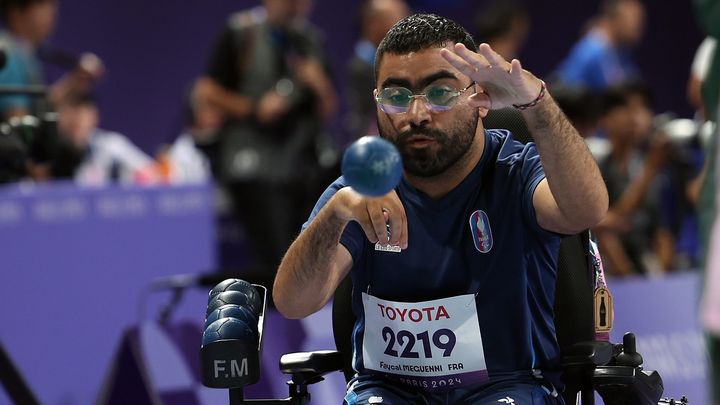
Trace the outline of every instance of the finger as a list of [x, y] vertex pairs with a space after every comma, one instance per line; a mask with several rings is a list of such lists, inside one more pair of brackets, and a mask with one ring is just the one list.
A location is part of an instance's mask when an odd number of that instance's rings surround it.
[[368, 214], [370, 219], [372, 223], [372, 226], [376, 236], [376, 241], [382, 244], [387, 245], [389, 241], [387, 233], [387, 224], [385, 220], [385, 216], [380, 206], [374, 204], [372, 205], [368, 205]]
[[454, 67], [459, 70], [459, 71], [473, 80], [478, 81], [475, 77], [477, 75], [478, 71], [474, 66], [470, 64], [465, 60], [455, 53], [445, 48], [441, 49], [441, 55]]
[[395, 246], [399, 246], [403, 249], [405, 249], [407, 245], [407, 220], [405, 210], [396, 192], [393, 191], [387, 200], [383, 202], [383, 209], [390, 228], [390, 239], [389, 244]]
[[399, 239], [399, 245], [403, 250], [408, 248], [408, 241], [409, 237], [408, 230], [408, 223], [406, 214], [403, 207], [401, 218], [402, 222], [400, 226], [401, 232]]
[[512, 77], [516, 80], [520, 80], [522, 79], [523, 69], [519, 60], [514, 58], [510, 64], [510, 68], [509, 72]]
[[357, 221], [363, 230], [368, 240], [372, 243], [377, 243], [378, 241], [377, 235], [375, 230], [371, 219], [367, 210], [363, 219], [358, 218]]
[[478, 48], [478, 53], [484, 57], [493, 67], [500, 67], [505, 66], [506, 62], [505, 59], [492, 49], [488, 43], [482, 43]]
[[390, 237], [389, 244], [394, 246], [398, 245], [402, 235], [403, 217], [401, 213], [397, 212], [400, 208], [393, 207], [391, 213], [389, 208], [387, 210], [388, 218], [388, 222], [390, 226]]
[[489, 61], [482, 55], [477, 52], [469, 50], [464, 44], [460, 43], [454, 45], [454, 49], [455, 53], [478, 70], [487, 69], [492, 67]]

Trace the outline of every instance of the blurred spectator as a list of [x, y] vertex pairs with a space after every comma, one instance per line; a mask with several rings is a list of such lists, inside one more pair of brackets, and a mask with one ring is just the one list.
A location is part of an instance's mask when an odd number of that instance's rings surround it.
[[[57, 0], [0, 0], [0, 16], [5, 28], [0, 34], [0, 48], [4, 50], [7, 58], [4, 68], [0, 70], [0, 86], [27, 86], [44, 84], [41, 62], [38, 57], [39, 46], [51, 33], [57, 20]], [[48, 88], [48, 100], [55, 105], [74, 93], [83, 93], [88, 91], [95, 80], [101, 76], [104, 69], [102, 64], [96, 56], [88, 53], [81, 56], [71, 71]], [[44, 99], [17, 94], [17, 95], [0, 96], [0, 113], [4, 118], [29, 114], [40, 115], [47, 110]]]
[[583, 138], [587, 138], [594, 134], [597, 129], [603, 102], [602, 97], [598, 97], [593, 93], [584, 88], [554, 84], [550, 88], [554, 98], [560, 107]]
[[644, 28], [645, 12], [643, 5], [639, 0], [604, 0], [601, 6], [600, 13], [591, 23], [588, 31], [572, 49], [569, 55], [560, 65], [556, 73], [556, 80], [566, 85], [585, 87], [594, 90], [601, 90], [639, 77], [639, 72], [630, 55], [630, 48], [639, 42], [642, 36]]
[[509, 61], [516, 58], [526, 39], [530, 28], [530, 20], [528, 12], [521, 2], [514, 0], [491, 0], [485, 2], [477, 14], [476, 29], [476, 44], [487, 43], [504, 58]]
[[210, 164], [217, 161], [217, 132], [224, 119], [222, 111], [216, 106], [196, 96], [194, 92], [190, 92], [186, 104], [185, 119], [185, 129], [167, 150], [161, 153], [160, 162], [169, 164], [166, 175], [168, 181], [173, 184], [196, 183], [208, 181], [213, 175], [213, 169]]
[[377, 134], [376, 121], [376, 103], [371, 95], [375, 87], [374, 64], [376, 49], [380, 42], [392, 25], [409, 14], [409, 8], [403, 0], [366, 0], [362, 5], [360, 10], [361, 32], [362, 37], [355, 45], [354, 53], [346, 68], [346, 89], [347, 115], [345, 119], [346, 130], [353, 140], [368, 134]]
[[[601, 249], [611, 274], [622, 275], [648, 272], [648, 262], [656, 263], [651, 267], [668, 265], [662, 260], [670, 255], [667, 251], [672, 249], [672, 241], [667, 240], [667, 232], [662, 232], [659, 219], [660, 209], [660, 186], [657, 175], [667, 157], [667, 143], [660, 135], [648, 140], [651, 133], [651, 113], [648, 107], [649, 102], [646, 90], [642, 86], [625, 85], [608, 91], [599, 123], [611, 145], [611, 153], [599, 161], [599, 165], [607, 186], [610, 200], [610, 208], [606, 217], [596, 230]], [[648, 153], [643, 154], [642, 146], [649, 143]]]
[[561, 109], [579, 133], [584, 138], [589, 149], [596, 161], [601, 161], [610, 153], [610, 143], [604, 136], [598, 136], [598, 125], [603, 101], [601, 96], [582, 87], [568, 86], [554, 83], [549, 86], [553, 97]]
[[68, 141], [81, 158], [78, 166], [72, 175], [78, 184], [96, 186], [117, 182], [123, 183], [142, 182], [152, 182], [157, 181], [152, 170], [152, 160], [126, 137], [118, 133], [105, 130], [98, 127], [99, 119], [99, 112], [94, 99], [88, 95], [76, 95], [62, 101], [58, 106], [58, 130], [60, 137]]
[[265, 269], [263, 278], [255, 281], [271, 286], [279, 260], [305, 220], [306, 207], [314, 201], [315, 179], [320, 171], [317, 150], [318, 139], [323, 135], [323, 120], [331, 117], [336, 107], [336, 94], [327, 70], [317, 32], [305, 18], [309, 6], [307, 2], [292, 0], [263, 0], [262, 6], [232, 15], [214, 48], [205, 76], [198, 81], [195, 90], [199, 99], [219, 108], [226, 120], [219, 132], [220, 140], [219, 177], [228, 187], [251, 244], [259, 266]]

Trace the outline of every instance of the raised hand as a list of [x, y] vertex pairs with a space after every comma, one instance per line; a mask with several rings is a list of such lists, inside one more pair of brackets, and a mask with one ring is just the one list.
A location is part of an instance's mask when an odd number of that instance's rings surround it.
[[491, 109], [498, 109], [514, 105], [524, 105], [532, 102], [537, 99], [543, 85], [541, 80], [522, 68], [519, 60], [513, 59], [510, 63], [496, 53], [488, 44], [484, 43], [479, 46], [478, 53], [470, 51], [463, 44], [457, 43], [451, 49], [445, 48], [441, 50], [441, 54], [447, 61], [480, 86], [482, 93], [477, 93], [470, 97], [470, 102], [480, 107]]

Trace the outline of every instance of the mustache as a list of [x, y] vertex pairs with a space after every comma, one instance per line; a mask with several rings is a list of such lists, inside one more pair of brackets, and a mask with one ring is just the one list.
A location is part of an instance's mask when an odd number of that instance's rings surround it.
[[397, 138], [400, 143], [405, 143], [411, 137], [416, 135], [420, 135], [425, 136], [431, 138], [435, 140], [443, 140], [446, 138], [445, 134], [441, 131], [424, 127], [416, 127], [403, 132], [399, 133]]

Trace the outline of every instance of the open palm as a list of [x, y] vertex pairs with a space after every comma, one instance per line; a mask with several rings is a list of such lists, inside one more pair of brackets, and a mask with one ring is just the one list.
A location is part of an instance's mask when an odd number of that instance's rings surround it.
[[529, 103], [536, 99], [542, 86], [541, 81], [529, 72], [523, 69], [518, 59], [508, 62], [498, 54], [486, 43], [480, 45], [477, 53], [470, 51], [463, 44], [457, 43], [450, 49], [446, 48], [441, 51], [441, 55], [451, 64], [481, 87], [482, 92], [471, 96], [472, 101], [490, 109], [498, 109], [514, 105], [519, 105]]

